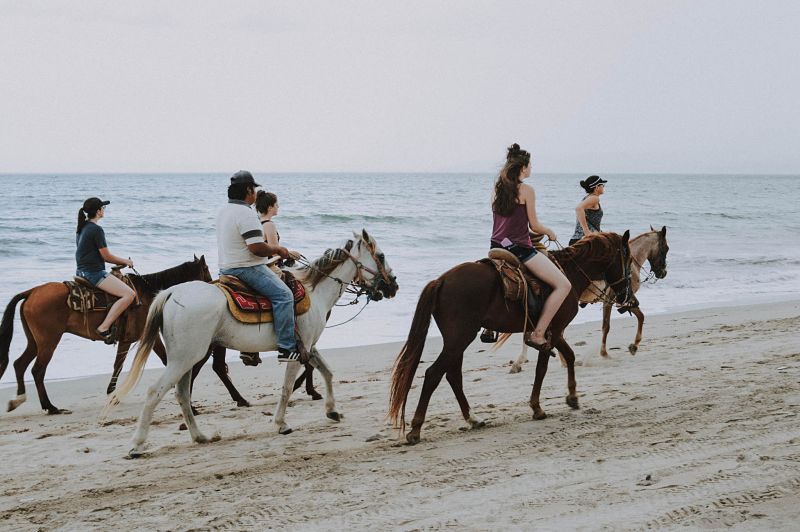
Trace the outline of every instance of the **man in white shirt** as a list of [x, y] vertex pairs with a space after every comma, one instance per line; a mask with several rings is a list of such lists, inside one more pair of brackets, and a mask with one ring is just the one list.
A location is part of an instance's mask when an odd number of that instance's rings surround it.
[[278, 276], [265, 265], [269, 256], [278, 255], [285, 259], [292, 255], [284, 246], [266, 244], [258, 217], [250, 206], [255, 202], [256, 194], [255, 188], [259, 186], [249, 171], [238, 171], [231, 178], [231, 184], [228, 189], [228, 203], [219, 211], [216, 221], [216, 229], [220, 274], [236, 276], [256, 291], [271, 300], [280, 361], [301, 360], [295, 335], [294, 304], [292, 292]]

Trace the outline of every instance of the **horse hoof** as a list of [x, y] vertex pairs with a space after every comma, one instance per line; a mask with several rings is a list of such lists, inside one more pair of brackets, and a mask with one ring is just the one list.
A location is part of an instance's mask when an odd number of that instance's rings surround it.
[[420, 441], [420, 435], [412, 432], [407, 434], [406, 438], [409, 445], [415, 445], [419, 443]]
[[471, 429], [478, 429], [486, 427], [487, 423], [483, 420], [477, 420], [473, 421], [470, 421], [470, 425]]
[[129, 459], [135, 459], [143, 457], [145, 453], [141, 450], [134, 448], [129, 451], [127, 455], [128, 460]]
[[186, 423], [181, 423], [178, 428], [179, 431], [183, 431], [188, 430]]
[[570, 408], [575, 409], [579, 409], [579, 402], [577, 397], [575, 397], [567, 396], [566, 401], [566, 402]]
[[11, 412], [12, 411], [19, 407], [22, 402], [19, 402], [15, 400], [9, 400], [7, 408], [7, 412]]
[[333, 411], [334, 412], [330, 412], [326, 413], [326, 416], [330, 419], [337, 422], [341, 421], [342, 416], [337, 412]]
[[520, 373], [522, 369], [521, 367], [515, 364], [513, 365], [512, 365], [509, 371], [510, 374], [513, 374]]
[[193, 415], [196, 416], [200, 415], [201, 413], [199, 409], [194, 406], [192, 406], [191, 409]]
[[323, 396], [320, 394], [316, 392], [310, 394], [311, 398], [315, 401], [323, 399]]
[[631, 355], [635, 355], [636, 354], [638, 350], [638, 346], [634, 344], [630, 344], [628, 347], [628, 349]]
[[55, 408], [55, 407], [51, 409], [48, 409], [48, 415], [72, 414], [72, 411], [65, 409]]
[[215, 434], [211, 437], [210, 438], [202, 434], [195, 438], [195, 443], [202, 444], [206, 444], [216, 442], [220, 440], [221, 438], [219, 434]]
[[293, 429], [289, 427], [284, 427], [286, 428], [279, 429], [279, 434], [284, 435], [288, 435], [292, 433], [293, 431]]
[[248, 401], [244, 400], [239, 400], [241, 401], [237, 401], [237, 407], [250, 407], [251, 405]]
[[532, 416], [534, 420], [542, 420], [546, 418], [547, 416], [545, 412], [541, 410], [537, 411], [534, 411], [533, 416]]

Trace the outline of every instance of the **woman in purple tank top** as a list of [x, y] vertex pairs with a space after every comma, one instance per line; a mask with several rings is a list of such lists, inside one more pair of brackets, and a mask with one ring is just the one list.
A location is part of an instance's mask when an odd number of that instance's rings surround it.
[[534, 189], [529, 185], [522, 182], [531, 175], [530, 154], [515, 143], [508, 150], [506, 163], [497, 178], [492, 201], [493, 227], [491, 242], [491, 248], [501, 247], [513, 253], [536, 277], [549, 285], [553, 289], [545, 301], [542, 311], [534, 329], [526, 339], [525, 343], [537, 349], [550, 349], [546, 333], [552, 319], [571, 289], [570, 282], [548, 257], [537, 252], [533, 247], [529, 234], [530, 230], [546, 235], [550, 240], [557, 240], [554, 232], [540, 223], [536, 215]]

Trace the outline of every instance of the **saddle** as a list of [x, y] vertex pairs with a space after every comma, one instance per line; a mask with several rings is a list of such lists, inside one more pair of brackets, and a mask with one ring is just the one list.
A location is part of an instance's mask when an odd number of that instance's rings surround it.
[[[84, 313], [91, 312], [106, 312], [119, 298], [105, 292], [98, 288], [82, 277], [75, 276], [72, 281], [63, 281], [69, 290], [67, 298], [67, 305], [71, 310]], [[137, 306], [141, 305], [140, 295], [131, 280], [126, 275], [122, 275], [117, 269], [112, 269], [112, 274], [127, 284], [136, 294], [132, 306]]]
[[535, 297], [541, 297], [543, 292], [543, 287], [540, 281], [534, 277], [522, 263], [510, 252], [501, 248], [490, 249], [487, 257], [478, 261], [483, 263], [490, 264], [497, 270], [501, 280], [505, 299], [509, 301], [521, 301], [526, 297], [526, 292], [529, 288]]
[[[273, 321], [272, 303], [268, 298], [257, 293], [245, 283], [235, 276], [220, 275], [219, 279], [213, 283], [223, 292], [227, 300], [229, 313], [239, 322], [251, 324], [267, 323]], [[311, 299], [305, 288], [290, 272], [282, 271], [281, 276], [286, 285], [291, 289], [294, 296], [295, 315], [301, 315], [308, 311], [311, 305]]]

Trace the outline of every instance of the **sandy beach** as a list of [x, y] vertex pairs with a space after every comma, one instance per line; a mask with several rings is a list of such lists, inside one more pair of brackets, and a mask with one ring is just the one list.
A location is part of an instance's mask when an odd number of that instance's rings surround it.
[[[72, 409], [72, 415], [48, 416], [41, 412], [31, 383], [26, 405], [0, 418], [0, 446], [3, 464], [0, 485], [0, 528], [7, 530], [64, 529], [202, 530], [281, 529], [539, 529], [544, 530], [669, 528], [795, 530], [800, 514], [800, 309], [799, 301], [744, 307], [717, 308], [649, 317], [639, 353], [633, 358], [627, 351], [636, 319], [616, 316], [609, 340], [611, 360], [599, 359], [599, 324], [591, 323], [570, 327], [566, 334], [578, 353], [577, 379], [582, 409], [573, 412], [565, 403], [566, 373], [553, 359], [542, 391], [548, 419], [533, 422], [527, 402], [533, 377], [532, 362], [519, 375], [508, 374], [509, 361], [519, 353], [519, 337], [495, 353], [476, 341], [465, 354], [464, 388], [476, 414], [490, 422], [486, 428], [467, 431], [446, 381], [434, 395], [419, 446], [409, 446], [385, 421], [389, 372], [399, 343], [325, 351], [334, 372], [338, 410], [346, 417], [339, 424], [325, 419], [323, 403], [296, 392], [287, 419], [296, 432], [280, 437], [272, 421], [283, 369], [271, 358], [257, 368], [244, 367], [229, 353], [232, 377], [242, 394], [255, 404], [249, 408], [236, 408], [211, 370], [206, 367], [193, 388], [202, 431], [221, 435], [221, 441], [204, 445], [191, 444], [172, 393], [157, 408], [147, 456], [138, 460], [125, 459], [144, 391], [161, 370], [150, 370], [105, 426], [98, 422], [107, 376], [48, 384], [49, 395], [57, 406]], [[415, 407], [424, 368], [436, 357], [441, 341], [429, 338], [409, 403], [408, 421]], [[1, 389], [4, 401], [13, 397], [13, 388]]]

